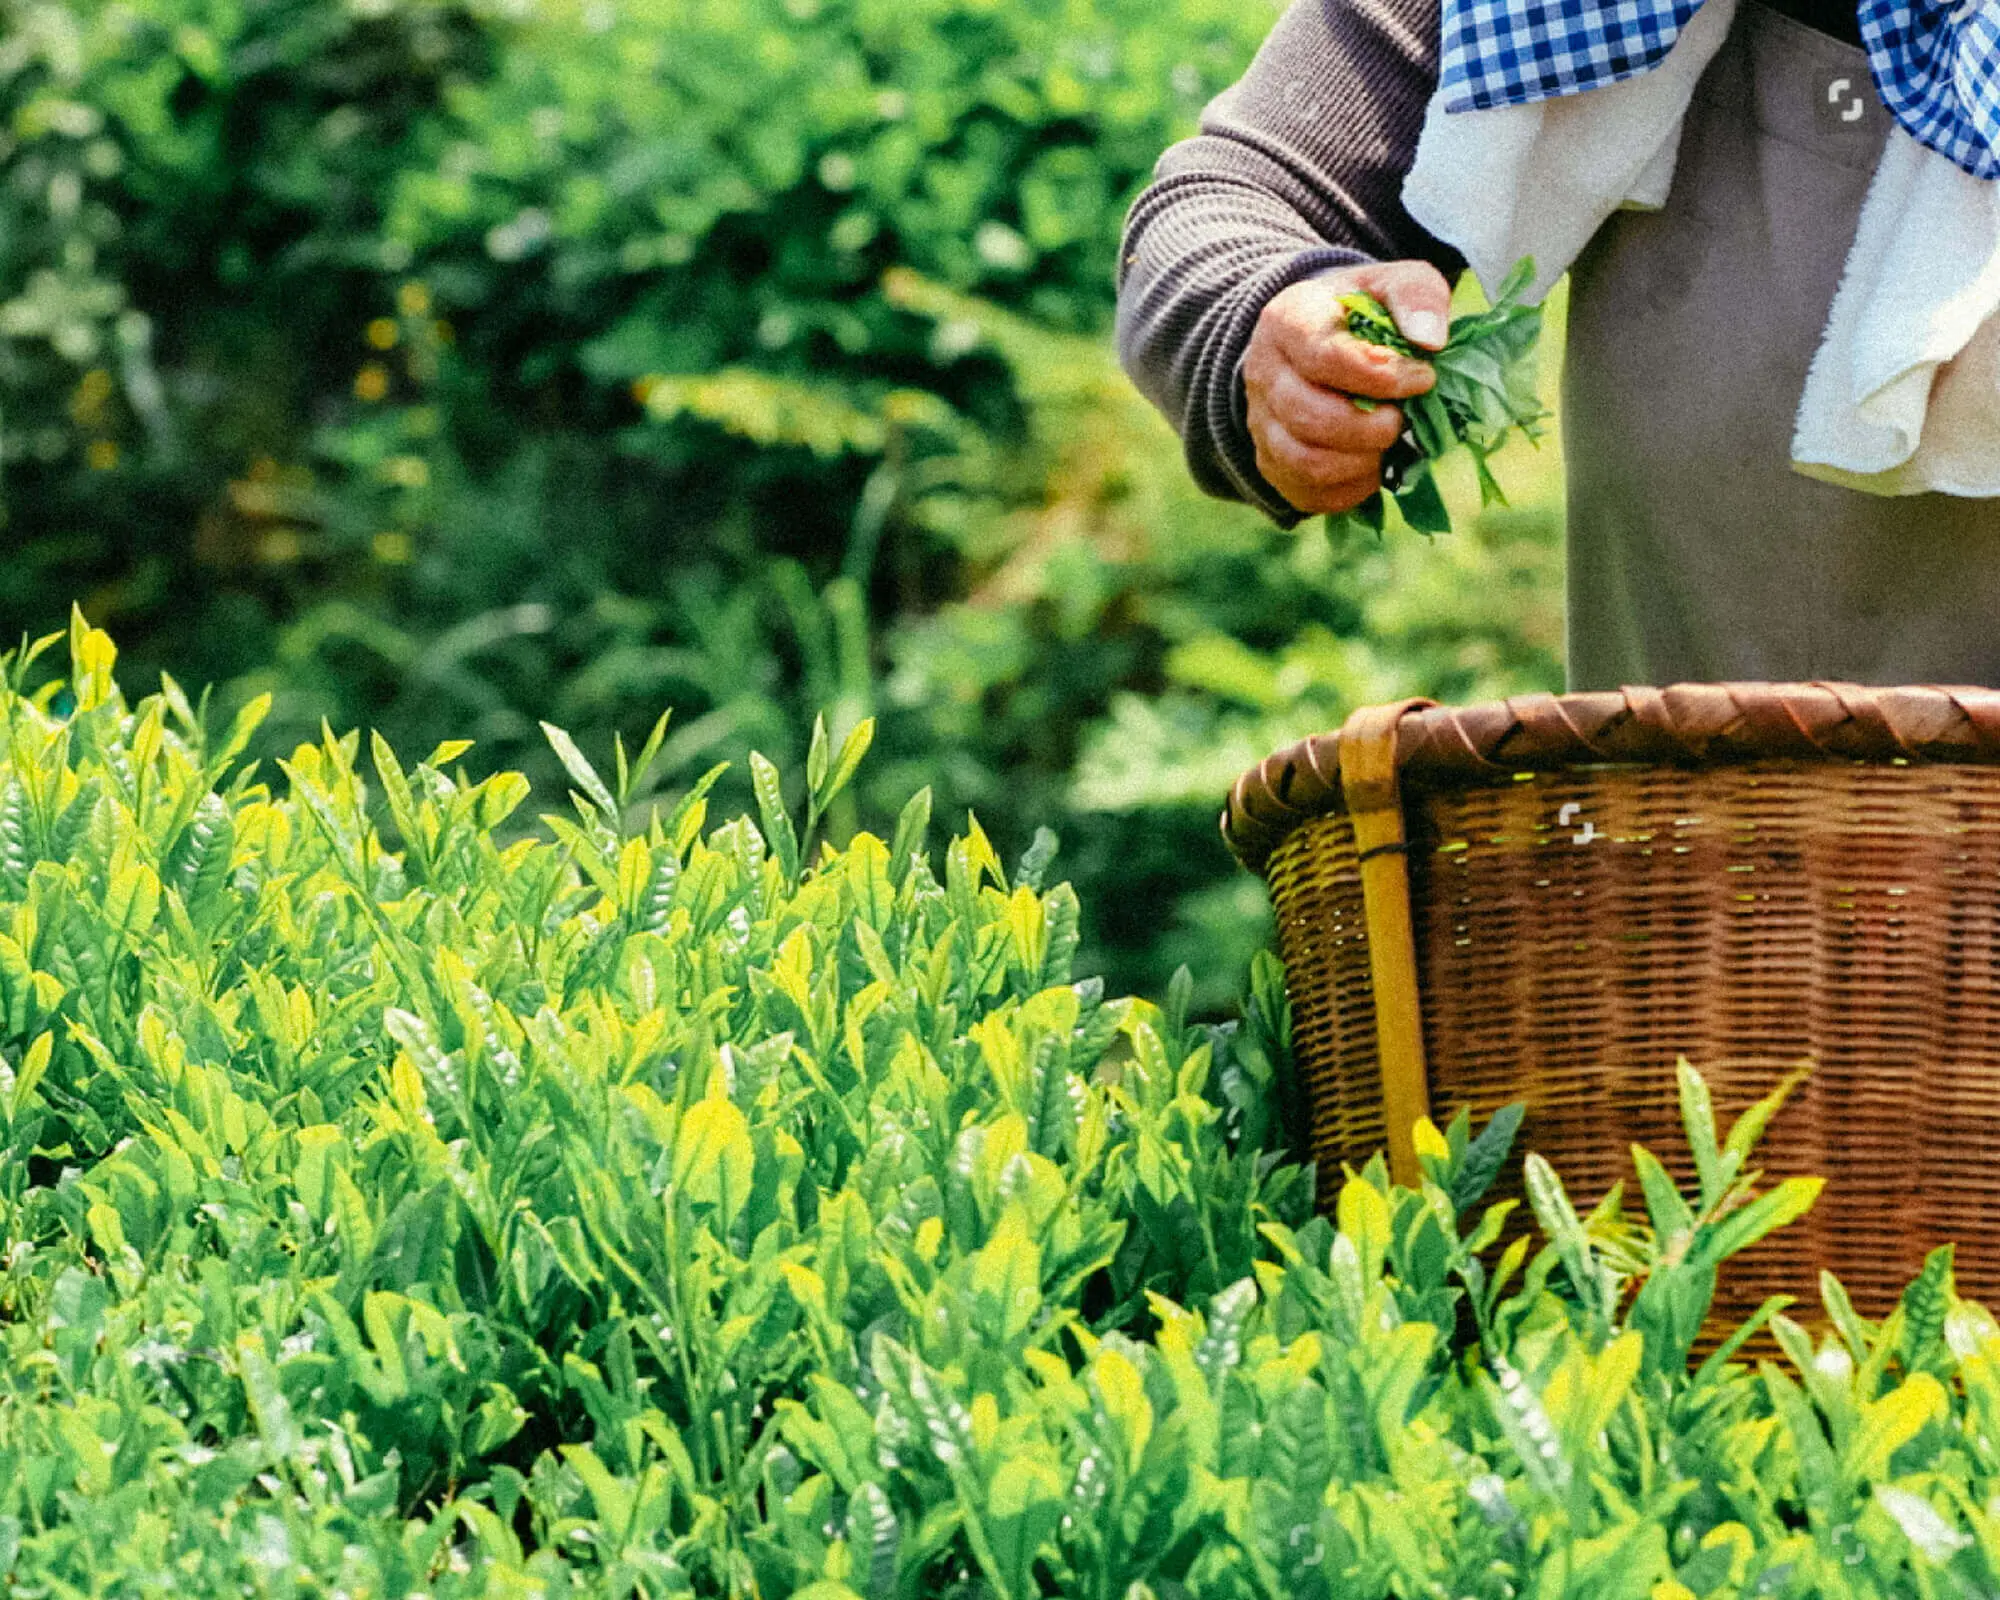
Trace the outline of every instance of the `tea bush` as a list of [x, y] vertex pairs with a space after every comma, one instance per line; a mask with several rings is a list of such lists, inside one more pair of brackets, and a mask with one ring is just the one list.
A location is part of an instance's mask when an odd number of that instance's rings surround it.
[[[1251, 1272], [1259, 1217], [1300, 1213], [1306, 1185], [1262, 1152], [1272, 1056], [1184, 1026], [1185, 994], [1161, 1011], [1071, 979], [1078, 907], [1067, 886], [1043, 887], [1049, 844], [1007, 874], [975, 826], [932, 861], [921, 794], [887, 843], [863, 834], [836, 852], [814, 833], [867, 747], [867, 728], [812, 750], [802, 818], [787, 816], [775, 770], [751, 756], [762, 819], [706, 827], [705, 783], [633, 820], [664, 730], [605, 778], [552, 729], [577, 805], [542, 838], [503, 833], [528, 788], [518, 776], [452, 777], [462, 744], [406, 769], [378, 739], [363, 784], [358, 739], [326, 737], [285, 760], [283, 798], [233, 767], [260, 706], [214, 736], [175, 685], [129, 709], [112, 684], [110, 641], [77, 622], [70, 681], [22, 694], [34, 650], [13, 663], [0, 771], [0, 1140], [7, 1376], [0, 1404], [0, 1565], [16, 1588], [336, 1584], [353, 1593], [597, 1579], [617, 1590], [786, 1593], [825, 1572], [849, 1524], [903, 1592], [927, 1592], [975, 1548], [917, 1475], [902, 1483], [859, 1445], [873, 1494], [803, 1468], [819, 1427], [851, 1428], [895, 1381], [924, 1387], [963, 1357], [996, 1395], [1031, 1350], [1059, 1350], [1069, 1329], [1137, 1323], [1152, 1290], [1217, 1292]], [[368, 820], [377, 798], [396, 846]]]
[[1879, 1325], [1825, 1289], [1833, 1330], [1818, 1342], [1771, 1306], [1758, 1320], [1788, 1363], [1740, 1361], [1741, 1337], [1688, 1371], [1718, 1265], [1811, 1203], [1808, 1180], [1755, 1192], [1750, 1150], [1783, 1091], [1721, 1135], [1698, 1076], [1682, 1075], [1694, 1192], [1639, 1155], [1643, 1216], [1611, 1198], [1582, 1218], [1544, 1163], [1525, 1162], [1540, 1251], [1481, 1199], [1503, 1166], [1518, 1114], [1421, 1130], [1422, 1188], [1391, 1187], [1378, 1164], [1336, 1182], [1332, 1217], [1311, 1218], [1311, 1180], [1285, 1158], [1285, 1003], [1267, 958], [1240, 1028], [1189, 1027], [1184, 983], [1155, 1006], [1073, 973], [1078, 909], [1042, 842], [1009, 873], [975, 825], [934, 851], [920, 794], [889, 839], [821, 836], [869, 734], [813, 742], [801, 794], [753, 754], [757, 814], [710, 825], [703, 790], [645, 799], [662, 732], [602, 771], [552, 729], [574, 806], [520, 831], [521, 778], [463, 776], [461, 743], [405, 767], [383, 742], [327, 734], [284, 759], [276, 788], [239, 761], [259, 706], [221, 730], [172, 683], [128, 706], [105, 635], [76, 624], [68, 681], [33, 687], [35, 649], [9, 661], [0, 720], [0, 1565], [12, 1594], [668, 1595], [858, 1597], [1596, 1597], [1977, 1595], [2000, 1585], [2000, 1326], [1953, 1295], [1945, 1251]]

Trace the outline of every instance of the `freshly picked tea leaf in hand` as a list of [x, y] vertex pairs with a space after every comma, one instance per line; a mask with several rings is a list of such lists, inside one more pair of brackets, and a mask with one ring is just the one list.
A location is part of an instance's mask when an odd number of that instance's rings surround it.
[[[1541, 306], [1524, 304], [1521, 298], [1534, 275], [1533, 260], [1525, 258], [1511, 271], [1489, 309], [1453, 318], [1446, 345], [1432, 353], [1404, 339], [1387, 308], [1366, 292], [1340, 296], [1347, 329], [1356, 337], [1432, 364], [1438, 378], [1428, 392], [1400, 402], [1407, 425], [1401, 439], [1383, 457], [1383, 489], [1352, 511], [1328, 520], [1334, 531], [1356, 524], [1380, 534], [1386, 519], [1385, 495], [1393, 495], [1407, 523], [1425, 534], [1450, 532], [1451, 523], [1430, 464], [1461, 444], [1473, 455], [1483, 504], [1507, 502], [1487, 462], [1515, 429], [1536, 441], [1547, 414], [1538, 397], [1536, 354], [1542, 319]], [[1370, 410], [1377, 403], [1356, 398], [1356, 404]]]

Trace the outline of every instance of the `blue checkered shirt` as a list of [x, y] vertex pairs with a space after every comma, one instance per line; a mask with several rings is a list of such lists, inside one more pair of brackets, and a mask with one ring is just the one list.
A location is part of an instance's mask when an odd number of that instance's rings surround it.
[[[1577, 93], [1642, 73], [1661, 62], [1700, 0], [1444, 0], [1440, 79], [1448, 110], [1483, 109]], [[2000, 179], [2000, 0], [1859, 0], [1858, 19], [1877, 90], [1902, 127], [1917, 140], [1981, 179]]]

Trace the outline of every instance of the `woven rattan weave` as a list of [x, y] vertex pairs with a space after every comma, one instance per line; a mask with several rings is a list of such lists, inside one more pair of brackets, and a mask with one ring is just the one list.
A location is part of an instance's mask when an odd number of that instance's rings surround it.
[[[1629, 1144], [1643, 1142], [1684, 1173], [1673, 1066], [1684, 1055], [1707, 1076], [1724, 1116], [1750, 1103], [1802, 1060], [1814, 1069], [1761, 1146], [1767, 1175], [1822, 1174], [1831, 1181], [1816, 1210], [1733, 1265], [1715, 1309], [1731, 1317], [1782, 1291], [1816, 1304], [1819, 1270], [1836, 1272], [1864, 1311], [1883, 1313], [1935, 1243], [1957, 1241], [1960, 1291], [2000, 1306], [2000, 691], [1968, 688], [1873, 689], [1841, 684], [1724, 684], [1518, 699], [1456, 710], [1418, 702], [1357, 715], [1344, 730], [1281, 751], [1238, 782], [1223, 822], [1232, 849], [1268, 880], [1276, 907], [1316, 1153], [1325, 1161], [1361, 1160], [1386, 1141], [1383, 1061], [1401, 1050], [1378, 1025], [1376, 929], [1361, 857], [1406, 863], [1412, 999], [1419, 1094], [1443, 1117], [1463, 1103], [1481, 1117], [1513, 1099], [1530, 1108], [1522, 1142], [1547, 1156], [1586, 1203], [1630, 1173]], [[1373, 796], [1352, 770], [1371, 740], [1388, 779]], [[1367, 814], [1385, 796], [1401, 828]]]

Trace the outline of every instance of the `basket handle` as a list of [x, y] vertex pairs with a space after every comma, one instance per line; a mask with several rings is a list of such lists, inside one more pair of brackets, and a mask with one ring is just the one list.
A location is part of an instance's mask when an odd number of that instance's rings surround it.
[[1415, 1123], [1429, 1114], [1429, 1097], [1407, 859], [1407, 841], [1397, 773], [1396, 732], [1402, 716], [1436, 702], [1418, 698], [1355, 710], [1339, 730], [1338, 755], [1343, 796], [1353, 829], [1362, 884], [1382, 1096], [1392, 1178], [1412, 1188], [1422, 1181], [1414, 1140]]

